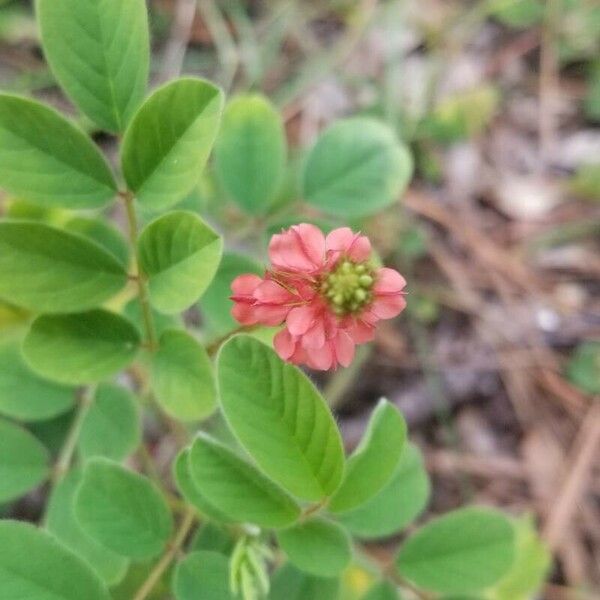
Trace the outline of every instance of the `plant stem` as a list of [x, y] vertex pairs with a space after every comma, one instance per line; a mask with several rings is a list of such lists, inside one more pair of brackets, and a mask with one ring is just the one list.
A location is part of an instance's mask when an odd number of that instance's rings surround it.
[[[52, 472], [48, 497], [50, 497], [54, 488], [55, 488], [69, 470], [77, 445], [84, 420], [93, 403], [95, 391], [95, 386], [91, 386], [81, 392], [78, 406], [69, 430], [63, 444]], [[42, 519], [45, 524], [47, 516], [47, 512]]]
[[137, 246], [138, 226], [133, 194], [128, 191], [120, 194], [125, 204], [129, 230], [129, 238], [132, 251], [135, 257], [135, 274], [133, 278], [137, 282], [138, 293], [145, 333], [146, 340], [148, 348], [151, 352], [156, 350], [158, 346], [157, 341], [157, 337], [149, 297], [147, 286], [147, 278], [141, 268]]
[[181, 522], [180, 526], [166, 552], [156, 564], [132, 600], [144, 600], [152, 591], [164, 573], [170, 565], [185, 542], [196, 520], [196, 511], [190, 508], [186, 513]]

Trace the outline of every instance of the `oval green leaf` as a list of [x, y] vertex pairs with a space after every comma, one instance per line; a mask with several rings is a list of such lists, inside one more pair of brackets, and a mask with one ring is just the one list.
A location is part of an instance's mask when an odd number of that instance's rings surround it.
[[406, 147], [397, 140], [394, 133], [389, 127], [374, 119], [361, 117], [338, 121], [321, 135], [308, 157], [303, 174], [303, 194], [306, 201], [331, 214], [343, 217], [359, 217], [376, 213], [396, 201], [409, 182], [413, 169], [412, 157]]
[[127, 268], [129, 264], [129, 247], [128, 243], [119, 230], [114, 227], [108, 220], [100, 218], [93, 218], [77, 216], [71, 219], [64, 225], [64, 229], [70, 232], [75, 233], [94, 241], [115, 257], [124, 268]]
[[341, 526], [328, 521], [322, 518], [314, 518], [278, 532], [277, 537], [279, 544], [293, 564], [301, 570], [310, 574], [322, 577], [332, 577], [337, 575], [345, 569], [351, 561], [352, 553], [349, 535]]
[[262, 214], [270, 207], [282, 181], [285, 165], [287, 149], [285, 133], [281, 116], [271, 103], [263, 96], [257, 94], [238, 97], [231, 101], [226, 108], [223, 117], [223, 121], [215, 147], [215, 167], [217, 175], [225, 191], [249, 214]]
[[106, 161], [98, 149], [89, 138], [69, 121], [52, 109], [32, 100], [0, 93], [0, 186], [12, 194], [27, 200], [71, 209], [99, 208], [114, 198], [117, 188], [114, 178]]
[[217, 87], [202, 79], [184, 78], [170, 83], [158, 89], [145, 102], [134, 117], [125, 135], [122, 151], [122, 168], [129, 189], [133, 191], [144, 208], [156, 210], [163, 209], [176, 203], [187, 195], [198, 181], [212, 148], [219, 125], [223, 102], [223, 94]]
[[400, 412], [386, 400], [382, 399], [373, 412], [366, 432], [361, 442], [347, 462], [343, 483], [329, 502], [328, 509], [335, 513], [351, 510], [364, 503], [382, 490], [392, 477], [400, 459], [406, 439], [406, 424]]
[[216, 335], [223, 335], [239, 326], [239, 324], [230, 313], [234, 303], [228, 298], [232, 295], [231, 286], [232, 281], [239, 275], [251, 272], [262, 276], [265, 268], [256, 261], [244, 255], [225, 252], [216, 273], [211, 283], [204, 293], [199, 303], [204, 319], [211, 331]]
[[169, 508], [160, 492], [150, 480], [117, 464], [102, 458], [93, 458], [86, 464], [81, 485], [75, 499], [75, 514], [84, 532], [103, 546], [120, 555], [136, 559], [150, 558], [159, 554], [164, 548], [171, 534], [173, 523]]
[[401, 548], [396, 559], [396, 566], [401, 575], [420, 587], [440, 593], [454, 594], [474, 592], [489, 587], [498, 581], [510, 568], [514, 559], [515, 547], [514, 531], [510, 521], [500, 512], [484, 508], [470, 507], [454, 511], [442, 517], [433, 520], [419, 530], [408, 539]]
[[424, 468], [422, 455], [414, 445], [406, 445], [394, 474], [388, 484], [374, 497], [355, 509], [339, 515], [339, 520], [355, 536], [362, 539], [374, 539], [390, 536], [400, 531], [415, 519], [424, 509], [428, 501], [430, 492], [430, 485], [428, 476]]
[[93, 570], [80, 558], [61, 544], [49, 534], [27, 523], [12, 521], [0, 521], [0, 597], [7, 599], [26, 598], [33, 600], [104, 600], [111, 600], [107, 589]]
[[171, 416], [182, 421], [197, 421], [207, 417], [216, 409], [216, 383], [214, 377], [212, 364], [205, 349], [191, 335], [184, 331], [171, 330], [163, 333], [160, 339], [158, 350], [151, 357], [151, 387], [160, 406]]
[[138, 448], [141, 438], [141, 430], [140, 415], [135, 396], [128, 390], [120, 386], [103, 382], [98, 387], [95, 394], [94, 400], [83, 421], [78, 442], [79, 453], [84, 460], [96, 456], [104, 457], [117, 461], [122, 461]]
[[149, 280], [150, 300], [154, 307], [162, 313], [171, 314], [182, 312], [195, 303], [209, 285], [217, 270], [222, 252], [222, 238], [193, 213], [182, 211], [174, 211], [159, 218], [146, 227], [140, 236], [138, 244], [139, 261], [142, 270]]
[[176, 566], [173, 582], [173, 590], [176, 600], [236, 600], [229, 588], [229, 559], [222, 554], [216, 552], [198, 551], [190, 554]]
[[218, 376], [220, 397], [224, 413], [232, 429], [244, 447], [266, 474], [293, 494], [307, 500], [318, 501], [332, 494], [341, 482], [344, 466], [344, 458], [341, 437], [329, 409], [313, 384], [298, 368], [281, 360], [271, 348], [249, 336], [240, 335], [232, 338], [221, 349], [218, 360]]
[[209, 502], [202, 494], [200, 490], [192, 478], [190, 471], [190, 464], [189, 459], [190, 449], [186, 448], [180, 452], [173, 464], [173, 477], [181, 494], [187, 502], [196, 508], [202, 515], [219, 522], [226, 523], [233, 522], [230, 518]]
[[0, 344], [0, 414], [27, 422], [41, 421], [50, 419], [66, 412], [73, 406], [75, 399], [75, 392], [73, 388], [57, 384], [44, 379], [35, 374], [26, 364], [21, 354], [20, 343], [16, 340], [7, 340]]
[[82, 477], [81, 471], [75, 470], [66, 474], [64, 478], [54, 487], [48, 505], [46, 520], [46, 527], [57, 539], [81, 558], [86, 561], [107, 585], [113, 585], [119, 582], [124, 576], [128, 567], [128, 560], [105, 548], [84, 533], [75, 517], [74, 510], [74, 499]]
[[250, 522], [262, 527], [284, 527], [294, 522], [300, 516], [300, 509], [289, 496], [248, 463], [240, 458], [228, 448], [200, 433], [192, 446], [189, 456], [189, 466], [193, 481], [206, 499], [233, 520], [240, 522]]
[[0, 503], [6, 502], [16, 499], [37, 486], [46, 478], [49, 470], [48, 466], [49, 456], [47, 450], [32, 434], [18, 426], [0, 419]]
[[107, 378], [123, 369], [134, 360], [140, 342], [139, 333], [133, 325], [122, 317], [104, 310], [95, 310], [85, 313], [62, 315], [47, 315], [39, 317], [33, 322], [23, 344], [24, 356], [30, 367], [37, 373], [54, 381], [70, 384], [80, 384], [93, 383]]
[[79, 109], [102, 128], [114, 132], [122, 132], [143, 99], [146, 89], [149, 67], [149, 40], [146, 4], [143, 0], [38, 0], [37, 6], [38, 18], [45, 55], [56, 78]]
[[400, 600], [399, 594], [395, 585], [388, 581], [381, 581], [372, 587], [360, 600]]
[[299, 570], [290, 563], [286, 563], [274, 573], [271, 590], [268, 596], [269, 600], [338, 600], [340, 591], [340, 582], [338, 578], [323, 578], [310, 575]]
[[0, 297], [9, 302], [36, 312], [57, 313], [84, 310], [98, 306], [121, 290], [127, 282], [127, 275], [122, 265], [110, 254], [95, 243], [81, 236], [63, 231], [41, 223], [9, 221], [0, 223]]

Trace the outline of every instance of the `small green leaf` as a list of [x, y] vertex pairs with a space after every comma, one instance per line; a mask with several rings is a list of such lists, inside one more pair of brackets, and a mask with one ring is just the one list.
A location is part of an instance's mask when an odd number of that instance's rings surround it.
[[212, 364], [205, 349], [188, 332], [172, 330], [163, 333], [160, 339], [158, 351], [154, 353], [151, 359], [151, 385], [157, 400], [163, 409], [171, 416], [182, 421], [195, 421], [207, 418], [215, 409], [217, 404], [215, 383]]
[[142, 559], [156, 556], [163, 550], [170, 537], [173, 525], [171, 514], [165, 501], [158, 489], [146, 478], [104, 458], [93, 458], [86, 464], [81, 485], [75, 499], [75, 514], [85, 533], [94, 539], [103, 546], [121, 555], [136, 559]]
[[84, 217], [77, 216], [70, 219], [64, 226], [67, 231], [78, 234], [94, 241], [115, 257], [124, 268], [127, 268], [129, 264], [129, 247], [127, 242], [119, 230], [114, 227], [110, 222], [104, 219]]
[[249, 336], [239, 334], [222, 346], [218, 360], [218, 382], [223, 410], [232, 429], [244, 447], [268, 476], [300, 498], [317, 501], [333, 493], [341, 482], [344, 465], [344, 456], [340, 435], [329, 409], [312, 383], [297, 367], [283, 362], [271, 348]]
[[231, 282], [239, 275], [247, 273], [254, 273], [262, 276], [265, 268], [258, 262], [244, 255], [226, 252], [223, 256], [217, 271], [211, 283], [204, 293], [199, 303], [204, 319], [211, 331], [216, 335], [223, 335], [239, 326], [239, 324], [230, 313], [234, 303], [228, 298], [232, 295]]
[[121, 132], [143, 99], [146, 89], [149, 66], [149, 40], [146, 3], [142, 0], [38, 0], [37, 9], [45, 55], [56, 78], [76, 105], [90, 118], [105, 129], [114, 132]]
[[[165, 315], [152, 309], [152, 315], [155, 329], [158, 335], [169, 329], [179, 329], [183, 328], [183, 322], [180, 315]], [[139, 298], [135, 297], [131, 301], [127, 303], [123, 310], [123, 315], [134, 324], [143, 337], [145, 329], [144, 319]]]
[[38, 317], [32, 324], [23, 344], [24, 357], [32, 369], [42, 376], [55, 381], [70, 384], [83, 384], [96, 382], [109, 377], [120, 371], [134, 360], [140, 341], [138, 332], [132, 324], [118, 315], [102, 310], [95, 310], [86, 313], [63, 315], [51, 315]]
[[567, 369], [567, 373], [570, 381], [585, 392], [593, 395], [600, 394], [600, 341], [593, 341], [579, 345], [569, 363]]
[[539, 0], [496, 0], [489, 5], [490, 13], [502, 23], [508, 26], [520, 29], [530, 27], [538, 23], [543, 19], [544, 13], [544, 4]]
[[335, 513], [347, 511], [361, 505], [381, 491], [393, 476], [401, 456], [406, 438], [406, 424], [400, 412], [386, 400], [382, 399], [374, 410], [367, 430], [361, 442], [347, 463], [343, 481], [341, 486], [336, 492], [328, 506], [331, 511]]
[[331, 214], [344, 217], [358, 217], [376, 213], [396, 201], [407, 186], [413, 171], [412, 157], [406, 147], [399, 143], [391, 129], [377, 120], [361, 117], [338, 121], [323, 133], [308, 156], [303, 175], [303, 194], [306, 201]]
[[100, 579], [87, 563], [65, 547], [49, 534], [27, 523], [7, 520], [0, 522], [0, 597], [7, 600], [21, 599], [40, 600], [111, 600], [108, 592]]
[[42, 421], [57, 416], [66, 412], [73, 406], [75, 398], [75, 392], [73, 388], [57, 384], [43, 379], [37, 375], [27, 366], [22, 357], [20, 346], [17, 340], [6, 340], [0, 344], [0, 414], [27, 422]]
[[113, 585], [121, 581], [127, 571], [128, 560], [105, 548], [86, 535], [75, 518], [74, 509], [74, 500], [76, 492], [81, 481], [81, 473], [78, 469], [68, 473], [54, 488], [49, 501], [46, 520], [46, 527], [58, 540], [89, 564], [97, 573], [107, 585]]
[[146, 101], [134, 117], [124, 137], [122, 152], [122, 168], [129, 189], [133, 191], [144, 208], [156, 210], [167, 208], [185, 197], [198, 181], [208, 158], [218, 130], [223, 102], [223, 93], [210, 83], [201, 79], [185, 78], [171, 82], [155, 91]]
[[39, 485], [48, 476], [48, 453], [44, 446], [29, 432], [16, 425], [0, 419], [0, 504], [18, 498]]
[[127, 275], [123, 267], [112, 255], [96, 244], [79, 235], [69, 233], [40, 223], [8, 221], [0, 224], [0, 297], [11, 303], [38, 312], [60, 313], [84, 310], [98, 306], [121, 290], [127, 282]]
[[159, 218], [146, 227], [140, 236], [138, 244], [139, 259], [142, 270], [149, 279], [150, 300], [154, 307], [161, 312], [169, 314], [182, 312], [196, 302], [210, 283], [218, 267], [222, 251], [222, 239], [198, 217], [192, 213], [181, 211], [173, 211]]
[[323, 578], [310, 575], [299, 570], [290, 563], [286, 563], [275, 572], [272, 582], [271, 590], [268, 596], [269, 600], [337, 600], [339, 597], [340, 581], [336, 578]]
[[328, 521], [322, 518], [314, 518], [289, 528], [280, 530], [277, 534], [279, 544], [293, 564], [304, 572], [323, 577], [332, 577], [337, 575], [347, 567], [352, 557], [352, 552], [349, 535], [341, 526]]
[[454, 511], [442, 517], [433, 520], [412, 535], [402, 546], [396, 558], [396, 565], [401, 575], [420, 587], [441, 593], [454, 594], [474, 592], [489, 587], [501, 579], [510, 568], [514, 558], [515, 542], [513, 529], [509, 520], [500, 512], [484, 508], [470, 507]]
[[140, 415], [135, 396], [128, 390], [120, 386], [107, 383], [101, 383], [96, 391], [94, 400], [84, 419], [80, 433], [78, 443], [79, 452], [84, 460], [96, 456], [101, 456], [117, 461], [122, 461], [138, 447], [141, 439], [141, 430]]
[[225, 526], [206, 520], [198, 530], [189, 547], [190, 551], [204, 551], [217, 552], [224, 555], [229, 556], [234, 548], [237, 540], [233, 532]]
[[353, 535], [362, 539], [370, 539], [386, 537], [397, 533], [416, 518], [424, 509], [429, 498], [430, 490], [430, 485], [428, 477], [423, 465], [423, 460], [420, 452], [414, 445], [406, 445], [392, 479], [376, 496], [357, 508], [339, 516], [340, 521]]
[[381, 581], [372, 587], [360, 600], [400, 600], [399, 594], [395, 585], [388, 581]]
[[190, 463], [189, 459], [190, 449], [184, 449], [179, 454], [173, 464], [173, 477], [181, 494], [187, 502], [199, 510], [200, 513], [216, 521], [224, 523], [232, 522], [232, 520], [206, 499], [192, 478], [190, 471]]
[[300, 510], [293, 500], [252, 466], [226, 447], [200, 433], [192, 446], [189, 456], [189, 469], [195, 484], [210, 503], [236, 521], [253, 523], [262, 527], [284, 527], [294, 522], [300, 514]]
[[285, 133], [281, 116], [266, 97], [257, 94], [238, 97], [229, 103], [223, 115], [223, 121], [215, 147], [215, 168], [222, 185], [228, 194], [249, 214], [262, 214], [270, 207], [282, 181], [287, 151]]
[[116, 183], [107, 163], [98, 149], [88, 137], [71, 123], [52, 109], [32, 100], [0, 93], [0, 186], [13, 195], [32, 201], [73, 209], [98, 208], [108, 203], [116, 194]]
[[486, 599], [491, 600], [528, 600], [535, 596], [545, 579], [551, 566], [552, 558], [551, 554], [538, 535], [532, 520], [528, 515], [514, 522], [516, 538], [516, 555], [512, 567], [493, 589], [486, 592]]
[[223, 555], [215, 552], [200, 551], [191, 553], [176, 566], [173, 583], [173, 590], [176, 600], [235, 600], [229, 589], [229, 559]]

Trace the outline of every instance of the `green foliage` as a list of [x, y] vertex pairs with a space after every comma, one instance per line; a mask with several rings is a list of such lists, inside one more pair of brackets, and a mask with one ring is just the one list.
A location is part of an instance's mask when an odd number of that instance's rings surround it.
[[494, 0], [488, 4], [490, 13], [501, 22], [506, 25], [515, 28], [525, 28], [530, 27], [538, 23], [542, 20], [544, 13], [544, 4], [539, 0]]
[[169, 314], [182, 312], [196, 302], [210, 283], [217, 269], [222, 251], [222, 239], [198, 217], [192, 213], [180, 211], [173, 211], [159, 218], [146, 227], [139, 238], [138, 247], [140, 266], [149, 280], [150, 299], [154, 307], [161, 312]]
[[145, 208], [156, 210], [167, 208], [185, 197], [198, 181], [202, 170], [207, 160], [218, 130], [223, 101], [222, 92], [210, 83], [200, 79], [185, 78], [171, 82], [155, 91], [145, 102], [136, 114], [126, 132], [122, 148], [122, 169], [128, 186]]
[[135, 358], [140, 340], [138, 332], [132, 324], [116, 314], [102, 310], [95, 310], [91, 312], [68, 315], [45, 315], [37, 318], [32, 324], [25, 338], [23, 345], [24, 356], [31, 368], [42, 376], [55, 381], [70, 384], [94, 383], [113, 375], [128, 366]]
[[321, 518], [314, 518], [278, 532], [277, 539], [279, 544], [293, 564], [304, 572], [321, 577], [333, 577], [337, 575], [347, 567], [352, 557], [352, 551], [349, 535], [341, 526]]
[[514, 559], [514, 533], [512, 525], [502, 513], [488, 509], [472, 507], [458, 510], [433, 520], [415, 533], [403, 544], [396, 559], [396, 565], [401, 575], [420, 587], [441, 593], [454, 594], [474, 592], [489, 587], [501, 579], [509, 570]]
[[430, 485], [421, 454], [414, 445], [406, 445], [391, 481], [374, 497], [354, 510], [342, 514], [338, 518], [352, 534], [363, 539], [371, 539], [389, 536], [400, 531], [415, 519], [424, 509], [429, 498], [430, 490]]
[[382, 399], [373, 412], [366, 432], [361, 442], [347, 463], [342, 484], [330, 501], [329, 508], [332, 512], [344, 512], [360, 506], [380, 492], [393, 476], [401, 456], [406, 438], [406, 424], [402, 416], [396, 408], [386, 400]]
[[92, 218], [77, 216], [68, 220], [64, 227], [68, 231], [88, 238], [94, 241], [115, 257], [124, 268], [128, 267], [130, 255], [128, 244], [121, 233], [107, 221], [101, 218]]
[[262, 527], [284, 527], [294, 522], [300, 514], [300, 509], [291, 498], [251, 465], [237, 456], [232, 450], [200, 433], [193, 444], [189, 456], [189, 466], [192, 479], [209, 502], [232, 519], [239, 522], [250, 522]]
[[600, 394], [600, 341], [592, 341], [580, 345], [576, 350], [568, 365], [567, 372], [569, 379], [576, 385], [585, 392], [591, 394]]
[[150, 558], [159, 554], [164, 548], [171, 534], [173, 523], [169, 508], [159, 490], [146, 478], [104, 458], [94, 458], [87, 462], [83, 474], [83, 478], [75, 499], [75, 514], [85, 533], [103, 546], [122, 556], [138, 559]]
[[579, 167], [569, 182], [569, 188], [574, 194], [584, 199], [596, 202], [600, 202], [600, 162], [583, 164]]
[[223, 411], [235, 435], [265, 473], [292, 493], [306, 500], [320, 500], [333, 493], [340, 484], [344, 466], [343, 452], [340, 435], [329, 409], [312, 383], [298, 368], [281, 360], [272, 349], [249, 336], [240, 335], [233, 338], [223, 345], [218, 358], [218, 375], [220, 395]]
[[97, 388], [93, 402], [84, 418], [79, 436], [78, 445], [79, 452], [84, 460], [96, 456], [104, 457], [117, 461], [123, 460], [137, 448], [141, 439], [141, 427], [139, 411], [135, 397], [128, 389], [112, 384], [102, 383]]
[[143, 0], [38, 0], [37, 9], [43, 45], [46, 57], [58, 81], [81, 111], [107, 131], [122, 132], [145, 95], [149, 66], [149, 41], [146, 6]]
[[116, 183], [107, 163], [97, 148], [85, 134], [52, 109], [32, 100], [0, 93], [0, 186], [12, 194], [27, 200], [68, 208], [98, 208], [108, 203], [116, 195]]
[[325, 578], [313, 576], [305, 573], [297, 569], [290, 563], [286, 563], [274, 574], [270, 593], [268, 597], [271, 600], [337, 600], [339, 593], [339, 579], [335, 578]]
[[25, 523], [13, 521], [0, 521], [0, 597], [7, 599], [26, 598], [36, 600], [110, 600], [110, 596], [101, 580], [86, 562], [61, 544], [49, 534]]
[[526, 516], [514, 522], [516, 541], [516, 552], [512, 567], [493, 589], [486, 593], [486, 599], [491, 600], [528, 600], [533, 597], [542, 585], [551, 565], [551, 555], [549, 550], [540, 539], [535, 529], [532, 519]]
[[600, 60], [597, 61], [591, 65], [588, 80], [588, 88], [585, 100], [585, 108], [587, 116], [594, 121], [600, 121]]
[[0, 502], [6, 502], [17, 498], [39, 485], [48, 476], [48, 452], [44, 447], [32, 434], [18, 426], [7, 421], [0, 420]]
[[19, 342], [15, 339], [9, 339], [0, 342], [0, 414], [26, 422], [46, 420], [66, 412], [73, 406], [75, 398], [75, 390], [70, 387], [54, 383], [44, 379], [35, 374], [26, 364], [22, 357]]
[[182, 421], [195, 421], [203, 419], [210, 415], [217, 406], [215, 381], [212, 364], [204, 347], [185, 331], [169, 330], [163, 333], [160, 339], [159, 348], [151, 357], [151, 386], [158, 402], [169, 415]]
[[308, 202], [333, 215], [352, 218], [373, 214], [397, 201], [409, 182], [413, 169], [412, 157], [406, 147], [398, 142], [392, 130], [382, 123], [369, 118], [352, 118], [335, 123], [322, 134], [308, 156], [303, 175], [302, 184], [303, 196]]
[[16, 305], [35, 311], [55, 312], [81, 311], [98, 306], [125, 286], [127, 279], [125, 270], [115, 257], [96, 244], [80, 236], [39, 223], [6, 221], [0, 224], [0, 297]]
[[215, 166], [217, 175], [224, 189], [249, 214], [260, 214], [266, 212], [272, 204], [283, 178], [286, 158], [286, 138], [281, 116], [267, 99], [259, 95], [239, 96], [231, 101], [224, 112], [222, 125], [215, 148]]
[[239, 275], [250, 273], [263, 274], [264, 268], [260, 263], [244, 255], [225, 252], [214, 278], [202, 297], [199, 304], [204, 318], [211, 331], [218, 335], [222, 335], [236, 328], [238, 324], [231, 315], [232, 302], [228, 300], [231, 293], [231, 282]]
[[400, 600], [399, 594], [395, 585], [387, 581], [382, 581], [373, 586], [362, 598], [361, 600]]
[[49, 501], [46, 518], [46, 528], [63, 544], [81, 558], [86, 561], [107, 585], [114, 585], [123, 579], [128, 567], [128, 560], [97, 543], [84, 532], [76, 519], [74, 511], [75, 496], [82, 477], [81, 471], [73, 470], [66, 475], [53, 490]]
[[176, 566], [173, 582], [173, 590], [176, 600], [235, 600], [229, 589], [229, 561], [224, 555], [214, 552], [192, 552]]

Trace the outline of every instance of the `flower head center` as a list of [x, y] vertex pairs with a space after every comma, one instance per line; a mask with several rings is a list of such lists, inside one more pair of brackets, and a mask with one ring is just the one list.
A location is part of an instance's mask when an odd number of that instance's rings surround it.
[[373, 296], [372, 289], [374, 281], [372, 268], [366, 263], [355, 263], [347, 259], [342, 259], [338, 264], [335, 269], [324, 277], [320, 285], [320, 291], [334, 312], [339, 316], [360, 312], [364, 306], [371, 302]]

